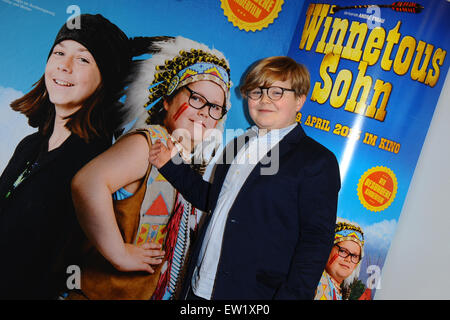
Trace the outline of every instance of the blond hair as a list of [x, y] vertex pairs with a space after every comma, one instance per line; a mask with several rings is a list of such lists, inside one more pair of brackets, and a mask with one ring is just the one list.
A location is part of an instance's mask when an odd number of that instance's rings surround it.
[[307, 95], [310, 88], [310, 76], [309, 72], [305, 66], [296, 62], [296, 61], [289, 57], [283, 56], [274, 56], [272, 57], [264, 58], [254, 64], [246, 75], [243, 83], [240, 87], [240, 91], [243, 97], [247, 97], [247, 92], [252, 90], [260, 86], [268, 87], [277, 81], [284, 81], [291, 80], [291, 87], [295, 92], [296, 96]]

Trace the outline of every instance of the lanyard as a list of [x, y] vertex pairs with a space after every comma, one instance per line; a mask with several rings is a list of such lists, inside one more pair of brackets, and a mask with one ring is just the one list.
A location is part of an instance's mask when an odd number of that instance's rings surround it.
[[6, 193], [5, 198], [6, 199], [8, 199], [14, 190], [27, 178], [28, 178], [32, 171], [37, 167], [38, 163], [36, 162], [31, 163], [33, 162], [28, 161], [24, 170], [19, 176], [13, 184], [9, 191]]

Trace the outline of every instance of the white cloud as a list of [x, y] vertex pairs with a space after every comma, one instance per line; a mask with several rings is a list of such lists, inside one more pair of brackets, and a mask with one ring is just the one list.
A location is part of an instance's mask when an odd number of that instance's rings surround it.
[[371, 247], [380, 250], [386, 250], [389, 248], [397, 226], [397, 223], [395, 219], [390, 220], [384, 220], [380, 222], [367, 226], [363, 228], [365, 239], [365, 246]]
[[10, 107], [10, 103], [14, 100], [23, 96], [23, 93], [12, 88], [7, 88], [0, 86], [0, 139], [1, 143], [0, 162], [0, 174], [6, 166], [13, 153], [15, 148], [22, 138], [31, 133], [36, 131], [36, 129], [29, 126], [26, 117], [18, 112], [13, 111]]

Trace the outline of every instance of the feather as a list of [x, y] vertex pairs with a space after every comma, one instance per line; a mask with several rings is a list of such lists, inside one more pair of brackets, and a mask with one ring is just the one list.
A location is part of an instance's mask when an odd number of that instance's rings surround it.
[[424, 8], [423, 6], [417, 3], [413, 2], [400, 1], [396, 1], [390, 6], [393, 10], [401, 12], [420, 13]]
[[138, 37], [130, 38], [129, 40], [129, 44], [131, 51], [131, 56], [134, 57], [139, 56], [146, 53], [153, 53], [159, 51], [158, 47], [157, 47], [153, 45], [155, 42], [166, 41], [170, 39], [173, 39], [173, 37], [165, 36], [156, 36], [154, 37]]
[[414, 2], [404, 1], [395, 1], [395, 2], [389, 5], [384, 4], [382, 5], [365, 5], [343, 6], [334, 6], [333, 9], [333, 13], [337, 13], [335, 12], [346, 9], [358, 9], [371, 7], [373, 6], [377, 6], [381, 8], [390, 8], [398, 12], [420, 13], [424, 8], [422, 5]]

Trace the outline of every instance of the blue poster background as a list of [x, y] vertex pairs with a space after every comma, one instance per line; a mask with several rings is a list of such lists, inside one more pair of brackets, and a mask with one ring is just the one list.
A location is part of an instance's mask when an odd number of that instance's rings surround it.
[[[306, 46], [301, 47], [301, 39], [310, 22], [319, 23], [319, 19], [315, 21], [306, 19], [307, 11], [310, 4], [324, 3], [343, 6], [374, 4], [391, 4], [395, 1], [311, 1], [307, 0], [301, 12], [288, 55], [307, 66], [311, 74], [311, 89], [306, 103], [301, 111], [302, 115], [301, 121], [308, 134], [332, 150], [336, 155], [340, 163], [342, 186], [339, 197], [338, 216], [358, 223], [364, 230], [366, 237], [365, 254], [360, 277], [366, 285], [368, 275], [373, 275], [374, 269], [366, 273], [368, 265], [376, 265], [381, 269], [391, 242], [428, 128], [449, 67], [449, 57], [444, 55], [442, 66], [435, 67], [430, 60], [428, 69], [439, 70], [440, 74], [434, 87], [412, 79], [410, 75], [420, 41], [433, 45], [433, 55], [439, 47], [447, 53], [450, 48], [450, 3], [446, 1], [418, 1], [425, 8], [419, 13], [396, 12], [390, 8], [379, 8], [379, 27], [385, 29], [386, 33], [385, 43], [380, 50], [380, 56], [376, 63], [368, 66], [364, 75], [372, 77], [372, 87], [366, 101], [369, 105], [374, 95], [374, 84], [377, 78], [392, 85], [386, 109], [386, 115], [383, 121], [345, 110], [346, 102], [340, 107], [332, 107], [329, 95], [325, 102], [321, 103], [311, 100], [313, 88], [317, 82], [323, 88], [325, 75], [320, 70], [326, 54], [315, 51], [325, 29], [324, 20], [310, 49]], [[384, 167], [392, 170], [397, 180], [398, 190], [392, 203], [386, 209], [378, 211], [369, 210], [358, 197], [358, 183], [366, 171], [376, 167]], [[381, 66], [381, 59], [386, 50], [389, 31], [395, 28], [401, 22], [398, 32], [400, 36], [393, 48], [390, 56], [393, 61], [404, 37], [408, 36], [414, 39], [416, 44], [411, 51], [412, 60], [405, 75], [398, 75], [393, 69], [383, 70]], [[373, 20], [366, 19], [375, 12], [365, 8], [340, 10], [327, 16], [333, 18], [325, 42], [330, 41], [334, 20], [348, 20], [348, 31], [343, 39], [343, 46], [346, 46], [352, 22], [371, 25]], [[341, 70], [349, 70], [353, 76], [346, 100], [350, 98], [359, 70], [360, 62], [347, 59], [341, 57], [335, 71], [328, 69], [327, 73], [334, 85]], [[326, 131], [308, 125], [308, 116], [329, 120], [330, 131]], [[337, 124], [347, 127], [351, 130], [362, 132], [358, 140], [344, 137]], [[398, 152], [392, 152], [380, 147], [381, 137], [399, 144]], [[363, 142], [366, 132], [378, 136], [372, 145]], [[368, 28], [362, 49], [364, 49], [372, 28]], [[406, 49], [400, 61], [406, 61], [408, 53]], [[371, 280], [369, 286], [376, 288], [376, 283]], [[338, 94], [344, 93], [342, 85]], [[423, 56], [419, 67], [425, 62]], [[361, 99], [361, 92], [357, 100]]]
[[[0, 172], [5, 167], [19, 141], [35, 129], [28, 127], [25, 117], [11, 110], [8, 104], [30, 90], [32, 85], [43, 75], [49, 50], [60, 27], [75, 12], [70, 10], [72, 5], [78, 7], [81, 13], [99, 13], [118, 25], [129, 37], [169, 35], [174, 36], [181, 35], [217, 48], [224, 53], [231, 65], [231, 79], [234, 84], [231, 99], [232, 107], [226, 123], [226, 129], [246, 129], [250, 123], [245, 111], [246, 105], [237, 91], [242, 75], [253, 62], [264, 57], [276, 55], [289, 55], [306, 65], [310, 71], [312, 87], [302, 112], [302, 125], [307, 133], [333, 151], [341, 163], [342, 186], [339, 201], [338, 215], [357, 222], [363, 227], [366, 237], [366, 254], [361, 272], [361, 279], [365, 284], [368, 275], [366, 268], [371, 265], [382, 267], [401, 211], [424, 139], [449, 66], [449, 58], [445, 56], [437, 83], [432, 87], [410, 79], [409, 72], [401, 76], [391, 71], [381, 70], [379, 62], [367, 67], [366, 75], [392, 84], [392, 89], [383, 122], [330, 106], [329, 100], [322, 104], [310, 100], [314, 84], [321, 81], [319, 69], [325, 54], [315, 52], [316, 45], [323, 32], [321, 28], [311, 50], [300, 50], [299, 45], [310, 0], [285, 0], [277, 18], [261, 31], [249, 32], [236, 28], [225, 16], [219, 0], [116, 0], [112, 1], [96, 0], [0, 0], [0, 20], [2, 24], [0, 59], [0, 140], [2, 148], [0, 155]], [[419, 0], [425, 8], [420, 14], [400, 13], [384, 7], [380, 12], [386, 34], [401, 21], [401, 39], [406, 35], [447, 51], [450, 47], [450, 3], [445, 0]], [[398, 183], [398, 191], [392, 204], [382, 211], [374, 212], [366, 209], [358, 198], [357, 187], [360, 178], [369, 169], [378, 166], [388, 167], [394, 172]], [[365, 131], [401, 144], [399, 152], [394, 153], [362, 143]], [[362, 134], [358, 141], [334, 134], [333, 130], [337, 123], [350, 128], [358, 127]], [[358, 72], [358, 62], [341, 59], [335, 73], [328, 73], [333, 81], [342, 69], [350, 70], [353, 75], [351, 90]], [[305, 125], [308, 115], [328, 119], [331, 130], [327, 132]], [[366, 13], [366, 9], [352, 10], [339, 11], [332, 16], [362, 23], [367, 20], [346, 13]], [[389, 4], [394, 1], [347, 1], [335, 0], [333, 4], [347, 5], [358, 4]], [[398, 45], [393, 48], [392, 57], [396, 52]]]

